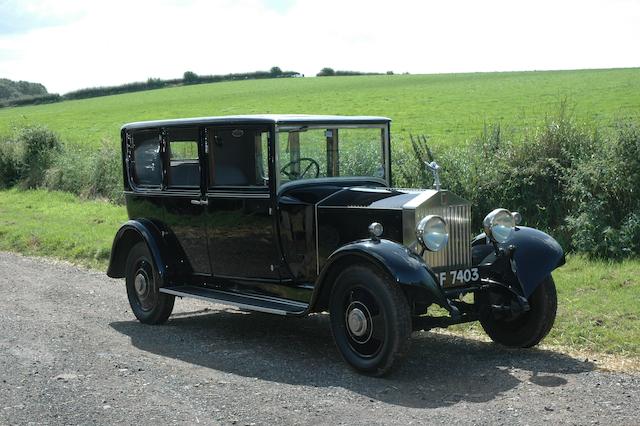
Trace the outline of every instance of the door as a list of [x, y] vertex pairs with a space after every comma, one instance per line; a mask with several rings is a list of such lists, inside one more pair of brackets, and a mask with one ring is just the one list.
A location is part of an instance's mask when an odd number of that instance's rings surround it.
[[167, 128], [163, 133], [164, 150], [165, 174], [164, 178], [166, 187], [164, 194], [165, 215], [164, 220], [175, 236], [187, 259], [194, 273], [208, 275], [212, 273], [208, 253], [208, 242], [207, 238], [205, 200], [203, 193], [202, 174], [204, 152], [200, 143], [200, 130], [196, 127]]
[[240, 126], [230, 127], [213, 127], [206, 129], [208, 152], [208, 162], [207, 215], [210, 261], [214, 275], [260, 281], [278, 281], [280, 277], [279, 270], [280, 266], [276, 242], [274, 238], [274, 224], [271, 207], [267, 173], [268, 127]]

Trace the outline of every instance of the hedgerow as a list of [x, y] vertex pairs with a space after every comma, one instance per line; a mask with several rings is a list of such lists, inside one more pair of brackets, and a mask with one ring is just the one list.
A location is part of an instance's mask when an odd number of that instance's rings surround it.
[[522, 213], [526, 225], [542, 229], [554, 235], [566, 249], [584, 253], [596, 258], [618, 259], [640, 255], [640, 130], [637, 123], [621, 121], [611, 130], [597, 129], [576, 121], [569, 109], [563, 103], [557, 114], [547, 119], [544, 125], [526, 132], [505, 131], [501, 125], [486, 126], [482, 134], [467, 146], [442, 152], [431, 153], [426, 138], [413, 138], [410, 145], [414, 152], [396, 155], [395, 166], [400, 186], [431, 187], [433, 177], [424, 171], [424, 162], [435, 159], [442, 166], [441, 179], [445, 187], [472, 202], [472, 222], [475, 229], [480, 230], [483, 217], [494, 208], [501, 207]]
[[[640, 125], [632, 121], [621, 121], [611, 128], [596, 128], [585, 123], [579, 123], [564, 103], [557, 113], [549, 117], [541, 126], [523, 131], [514, 131], [500, 124], [486, 125], [483, 132], [466, 146], [435, 152], [430, 151], [427, 137], [414, 138], [406, 143], [395, 141], [392, 167], [395, 187], [431, 187], [434, 178], [425, 171], [424, 162], [435, 160], [442, 166], [441, 179], [444, 187], [472, 202], [472, 225], [479, 233], [483, 216], [496, 207], [504, 207], [522, 214], [525, 225], [542, 229], [556, 237], [566, 249], [583, 253], [595, 258], [618, 259], [640, 256]], [[70, 192], [86, 197], [105, 198], [114, 202], [122, 202], [122, 167], [119, 146], [112, 141], [104, 141], [99, 149], [90, 151], [67, 150], [54, 133], [39, 125], [16, 130], [12, 136], [0, 141], [0, 187], [39, 187]], [[350, 162], [352, 169], [369, 169], [367, 164], [375, 161], [375, 154], [362, 152]], [[410, 150], [397, 149], [408, 146]]]

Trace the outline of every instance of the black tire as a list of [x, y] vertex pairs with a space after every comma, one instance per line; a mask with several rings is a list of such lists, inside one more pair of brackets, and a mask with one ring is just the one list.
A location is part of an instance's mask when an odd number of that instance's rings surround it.
[[530, 306], [530, 310], [512, 318], [498, 318], [491, 311], [488, 305], [490, 299], [487, 294], [481, 295], [477, 299], [480, 304], [480, 322], [487, 335], [495, 342], [510, 347], [528, 348], [537, 345], [550, 331], [555, 321], [557, 308], [557, 293], [553, 278], [548, 275], [538, 286], [528, 300]]
[[161, 324], [167, 321], [172, 312], [174, 304], [175, 297], [170, 295], [159, 292], [159, 285], [161, 281], [149, 250], [145, 242], [139, 242], [132, 247], [127, 257], [126, 272], [126, 285], [127, 293], [130, 305], [134, 314], [139, 321], [146, 324]]
[[411, 319], [409, 306], [406, 297], [398, 286], [392, 281], [388, 275], [371, 266], [365, 265], [351, 265], [339, 274], [332, 290], [329, 304], [331, 328], [336, 345], [345, 361], [358, 371], [375, 376], [380, 376], [388, 372], [392, 367], [409, 349], [411, 330]]

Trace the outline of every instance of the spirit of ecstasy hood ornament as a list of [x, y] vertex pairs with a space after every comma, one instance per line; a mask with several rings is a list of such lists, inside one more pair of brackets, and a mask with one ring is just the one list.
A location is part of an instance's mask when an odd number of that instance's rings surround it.
[[434, 187], [438, 192], [440, 189], [441, 185], [439, 175], [439, 171], [441, 168], [434, 160], [430, 163], [429, 163], [425, 161], [425, 165], [428, 171], [429, 171], [433, 174], [434, 180]]

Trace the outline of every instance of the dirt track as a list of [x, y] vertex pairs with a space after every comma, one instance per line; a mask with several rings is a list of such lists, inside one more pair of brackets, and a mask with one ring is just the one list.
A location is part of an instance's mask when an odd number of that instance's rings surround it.
[[150, 424], [180, 423], [227, 424], [319, 423], [378, 424], [442, 423], [475, 424], [548, 423], [595, 424], [639, 424], [640, 375], [598, 371], [593, 364], [557, 353], [539, 350], [504, 350], [492, 344], [428, 333], [415, 334], [409, 357], [402, 366], [385, 379], [366, 378], [352, 371], [341, 359], [332, 342], [326, 314], [297, 320], [244, 312], [222, 306], [177, 299], [174, 314], [166, 326], [146, 326], [138, 323], [130, 312], [122, 281], [108, 279], [104, 274], [54, 262], [0, 252], [0, 423], [95, 424], [129, 423]]

